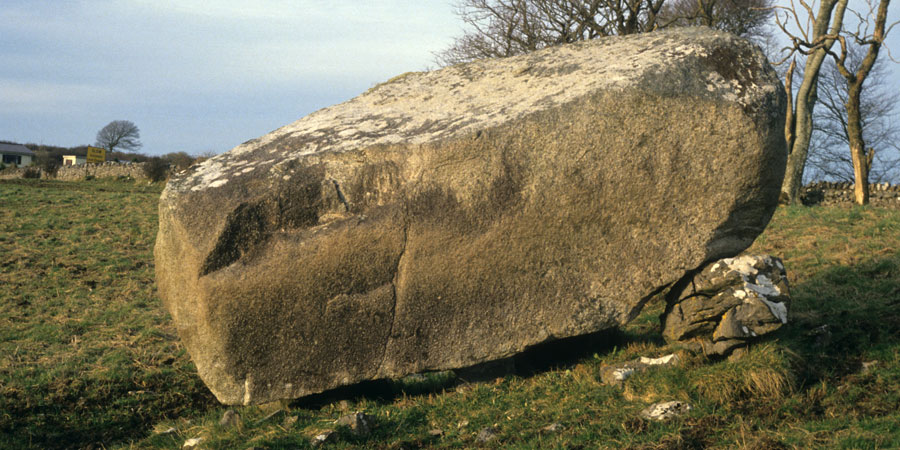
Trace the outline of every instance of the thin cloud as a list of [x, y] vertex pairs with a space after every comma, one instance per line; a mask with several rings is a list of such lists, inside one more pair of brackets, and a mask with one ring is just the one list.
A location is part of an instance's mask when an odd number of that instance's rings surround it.
[[[252, 2], [229, 0], [80, 0], [75, 2], [0, 0], [0, 58], [6, 63], [0, 79], [0, 103], [11, 120], [0, 120], [0, 135], [67, 145], [92, 137], [99, 122], [128, 117], [140, 126], [147, 153], [178, 150], [199, 151], [213, 147], [220, 151], [291, 122], [312, 111], [344, 101], [399, 73], [424, 69], [431, 64], [432, 52], [445, 47], [459, 30], [450, 6], [400, 0], [336, 1], [273, 0]], [[91, 121], [84, 119], [83, 110], [90, 109]], [[189, 124], [189, 131], [178, 133]]]
[[29, 113], [55, 113], [74, 111], [98, 105], [106, 105], [117, 100], [118, 96], [114, 89], [89, 85], [34, 81], [27, 81], [0, 79], [0, 109], [18, 111]]

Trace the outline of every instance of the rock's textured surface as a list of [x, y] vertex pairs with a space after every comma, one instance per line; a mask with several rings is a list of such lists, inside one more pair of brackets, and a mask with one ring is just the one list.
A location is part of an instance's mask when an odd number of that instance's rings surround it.
[[251, 404], [302, 396], [356, 381], [467, 366], [509, 356], [542, 341], [599, 331], [631, 320], [647, 299], [708, 261], [738, 254], [763, 230], [775, 208], [784, 169], [784, 89], [758, 49], [734, 36], [703, 29], [685, 29], [550, 48], [520, 57], [483, 61], [397, 77], [350, 101], [320, 111], [212, 159], [170, 181], [160, 200], [160, 226], [155, 253], [159, 291], [202, 378], [221, 402]]
[[669, 297], [670, 302], [663, 316], [663, 335], [670, 341], [694, 341], [700, 344], [704, 353], [711, 356], [723, 356], [779, 328], [788, 321], [787, 313], [790, 297], [786, 271], [780, 259], [768, 256], [755, 256], [746, 255], [736, 258], [726, 258], [708, 266], [688, 283], [680, 293], [674, 292]]

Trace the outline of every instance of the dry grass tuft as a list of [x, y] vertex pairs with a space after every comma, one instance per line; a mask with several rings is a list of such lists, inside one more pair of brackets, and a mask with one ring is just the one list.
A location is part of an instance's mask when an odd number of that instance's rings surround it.
[[792, 394], [796, 385], [795, 366], [791, 356], [784, 350], [771, 342], [753, 348], [742, 358], [734, 362], [724, 361], [710, 365], [693, 368], [689, 373], [691, 384], [701, 397], [720, 405], [729, 404], [748, 399], [762, 399], [770, 401], [779, 401]]

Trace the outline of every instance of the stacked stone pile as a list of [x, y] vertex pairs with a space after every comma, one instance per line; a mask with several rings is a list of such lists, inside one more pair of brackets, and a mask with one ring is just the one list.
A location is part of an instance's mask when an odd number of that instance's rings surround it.
[[662, 318], [663, 326], [663, 336], [669, 341], [681, 341], [709, 356], [727, 356], [776, 330], [788, 322], [788, 308], [790, 296], [787, 274], [781, 259], [765, 255], [744, 255], [736, 258], [725, 258], [707, 266], [693, 278], [681, 280], [683, 285], [674, 287], [667, 297], [668, 306]]
[[[806, 185], [801, 192], [801, 197], [804, 204], [827, 206], [844, 204], [849, 205], [854, 203], [854, 183], [848, 182], [834, 182], [820, 181]], [[875, 206], [900, 208], [900, 185], [892, 185], [888, 183], [872, 183], [870, 187], [870, 204]]]

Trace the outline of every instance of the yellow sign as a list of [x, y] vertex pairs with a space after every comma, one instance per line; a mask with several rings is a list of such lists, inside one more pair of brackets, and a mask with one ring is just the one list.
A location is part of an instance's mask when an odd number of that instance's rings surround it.
[[102, 148], [93, 147], [89, 146], [87, 149], [86, 163], [101, 163], [105, 162], [106, 158], [106, 150]]

